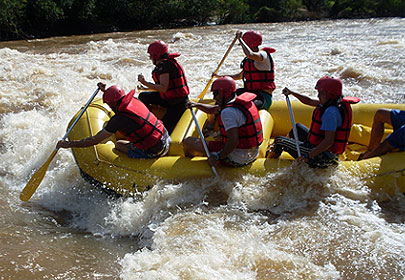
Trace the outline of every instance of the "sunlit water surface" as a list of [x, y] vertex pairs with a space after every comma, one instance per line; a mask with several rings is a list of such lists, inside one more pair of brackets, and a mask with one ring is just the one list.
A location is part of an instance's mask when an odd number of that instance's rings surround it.
[[[18, 195], [36, 169], [44, 163], [65, 131], [68, 122], [95, 90], [97, 82], [121, 85], [127, 92], [137, 86], [137, 74], [142, 73], [151, 81], [150, 73], [153, 67], [146, 52], [148, 44], [157, 39], [166, 40], [171, 51], [183, 53], [179, 58], [186, 71], [193, 97], [198, 97], [238, 30], [258, 30], [264, 35], [264, 45], [278, 49], [273, 55], [276, 67], [276, 85], [274, 100], [283, 100], [281, 90], [284, 86], [315, 97], [314, 84], [325, 74], [343, 77], [344, 93], [360, 97], [364, 103], [405, 103], [405, 19], [373, 19], [267, 24], [215, 26], [183, 29], [142, 31], [0, 43], [0, 175], [0, 279], [275, 279], [405, 279], [405, 200], [401, 193], [385, 202], [376, 201], [360, 179], [331, 171], [321, 172], [295, 165], [261, 178], [245, 177], [239, 182], [222, 182], [214, 187], [200, 181], [177, 184], [160, 183], [142, 197], [114, 199], [95, 189], [82, 179], [69, 150], [60, 150], [52, 163], [40, 187], [28, 203], [20, 202]], [[221, 68], [220, 73], [237, 73], [244, 53], [236, 44]]]

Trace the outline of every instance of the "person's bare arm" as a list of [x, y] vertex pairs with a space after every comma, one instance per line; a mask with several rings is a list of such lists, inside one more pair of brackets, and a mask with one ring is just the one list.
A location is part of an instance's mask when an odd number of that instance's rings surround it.
[[161, 92], [166, 92], [168, 88], [169, 82], [169, 73], [165, 73], [161, 75], [160, 76], [159, 84], [151, 83], [152, 82], [147, 82], [142, 74], [138, 75], [138, 80], [141, 84], [150, 89], [152, 89]]
[[186, 105], [187, 108], [196, 108], [208, 114], [215, 114], [219, 112], [220, 110], [220, 106], [216, 105], [207, 104], [194, 102], [192, 101], [188, 101], [188, 102]]
[[57, 148], [64, 148], [79, 147], [77, 148], [89, 147], [97, 144], [112, 135], [113, 134], [109, 132], [104, 129], [100, 131], [95, 135], [81, 140], [70, 141], [66, 140], [60, 140], [57, 145]]
[[298, 99], [298, 100], [304, 104], [315, 107], [319, 105], [319, 103], [320, 103], [318, 99], [316, 99], [300, 94], [290, 90], [286, 87], [285, 87], [282, 92], [285, 95], [292, 95]]

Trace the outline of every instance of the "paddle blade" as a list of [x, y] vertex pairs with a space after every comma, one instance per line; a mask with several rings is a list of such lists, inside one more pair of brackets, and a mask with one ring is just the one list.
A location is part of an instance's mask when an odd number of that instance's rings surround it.
[[46, 162], [36, 171], [20, 194], [20, 199], [23, 201], [28, 201], [32, 196], [42, 181], [49, 166], [51, 162], [55, 156], [58, 150], [56, 149], [55, 149]]

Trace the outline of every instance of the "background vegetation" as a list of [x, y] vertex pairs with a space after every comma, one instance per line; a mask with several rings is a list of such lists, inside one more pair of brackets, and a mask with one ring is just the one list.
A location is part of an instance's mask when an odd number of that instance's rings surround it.
[[233, 23], [268, 22], [330, 18], [359, 18], [370, 17], [405, 16], [405, 0], [262, 0], [123, 0], [0, 0], [0, 40], [25, 39], [52, 36], [144, 29], [199, 25], [203, 25], [212, 22], [219, 24]]

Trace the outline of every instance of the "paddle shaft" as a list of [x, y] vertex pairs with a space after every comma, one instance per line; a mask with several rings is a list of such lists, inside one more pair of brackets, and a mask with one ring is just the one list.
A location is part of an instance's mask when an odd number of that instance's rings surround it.
[[[191, 113], [193, 117], [195, 123], [201, 139], [204, 149], [208, 158], [210, 157], [210, 153], [208, 149], [208, 147], [206, 143], [205, 138], [199, 125], [198, 121], [192, 108], [190, 108]], [[211, 166], [211, 168], [216, 177], [218, 178], [219, 176], [215, 167], [216, 166]]]
[[[210, 79], [204, 89], [197, 98], [201, 100], [205, 95], [214, 78], [214, 75], [216, 75], [235, 43], [237, 39], [235, 35], [234, 41], [233, 40], [220, 62]], [[191, 113], [199, 133], [204, 149], [208, 158], [210, 157], [210, 155], [207, 144], [206, 143], [205, 138], [198, 123], [198, 121], [192, 108], [190, 108]], [[220, 177], [219, 176], [215, 167], [211, 166], [213, 172], [218, 179]]]
[[[58, 151], [58, 147], [56, 147], [48, 159], [34, 174], [29, 181], [20, 194], [20, 199], [23, 201], [28, 201], [32, 196], [41, 183], [50, 164], [53, 159]], [[69, 128], [61, 140], [65, 140], [73, 128], [84, 113], [99, 91], [99, 87], [93, 94], [84, 107], [78, 116], [73, 123]]]
[[90, 98], [86, 104], [83, 109], [77, 117], [73, 123], [67, 131], [65, 135], [63, 136], [62, 140], [65, 140], [71, 131], [78, 121], [82, 116], [89, 106], [90, 104], [98, 93], [100, 89], [98, 87], [97, 89]]
[[[220, 68], [231, 50], [237, 40], [236, 35], [234, 39], [232, 42], [228, 48], [228, 49], [222, 59], [214, 72], [214, 74], [217, 74]], [[202, 99], [205, 95], [214, 78], [214, 75], [211, 76], [213, 77], [211, 77], [203, 91], [202, 91], [198, 97], [198, 99]]]
[[296, 126], [292, 109], [291, 103], [288, 95], [286, 95], [286, 100], [289, 111], [291, 123], [292, 123], [292, 127], [295, 140], [298, 156], [299, 157], [301, 157], [301, 153], [299, 143], [298, 135]]

